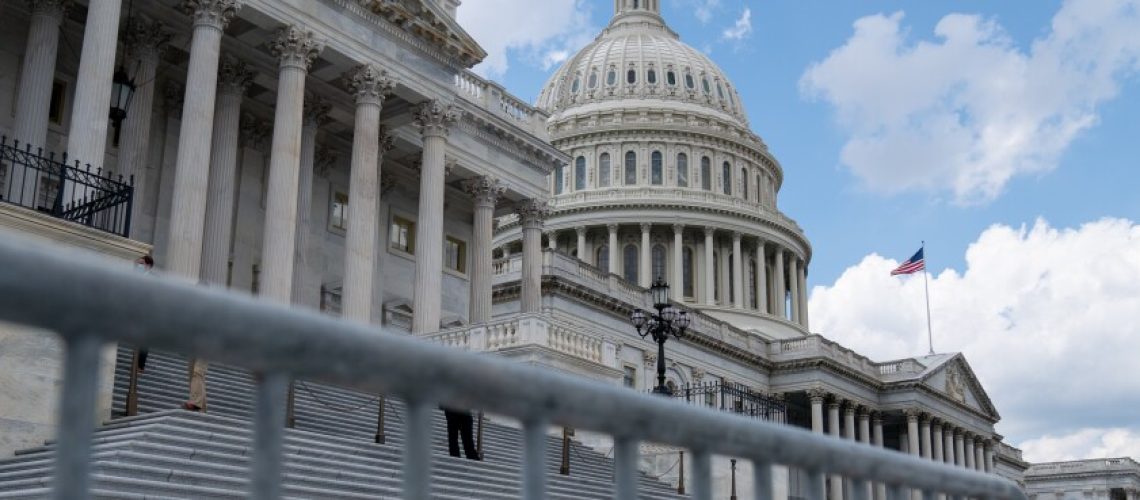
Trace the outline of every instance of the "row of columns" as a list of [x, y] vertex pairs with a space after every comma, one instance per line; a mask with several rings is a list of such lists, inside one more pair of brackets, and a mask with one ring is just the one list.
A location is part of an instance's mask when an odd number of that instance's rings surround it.
[[[724, 304], [736, 309], [753, 309], [746, 299], [745, 288], [749, 277], [744, 263], [746, 254], [752, 257], [763, 256], [757, 262], [755, 289], [748, 291], [756, 297], [757, 306], [754, 310], [784, 318], [808, 328], [806, 265], [804, 259], [790, 250], [759, 237], [747, 237], [739, 232], [731, 232], [731, 246], [722, 248], [718, 245], [717, 228], [699, 227], [704, 234], [703, 285], [704, 297], [694, 297], [698, 302], [708, 305]], [[681, 301], [683, 297], [683, 237], [686, 226], [682, 224], [672, 224], [672, 260], [666, 267], [672, 275], [674, 300]], [[638, 267], [638, 286], [648, 287], [657, 276], [652, 276], [652, 253], [651, 234], [655, 225], [641, 222]], [[620, 224], [606, 224], [609, 271], [617, 273], [621, 255], [618, 239]], [[589, 227], [580, 226], [575, 228], [577, 257], [590, 264], [597, 264], [592, 253], [587, 248]], [[718, 251], [720, 255], [720, 301], [717, 300], [717, 265], [713, 263]], [[551, 248], [557, 248], [558, 234], [552, 230], [549, 240]], [[766, 262], [771, 253], [773, 276], [769, 280]], [[779, 297], [789, 297], [790, 311]], [[730, 252], [733, 272], [728, 273]], [[693, 279], [697, 279], [695, 265]]]
[[[994, 473], [993, 442], [984, 437], [912, 409], [906, 409], [904, 413], [907, 423], [905, 439], [900, 442], [900, 450], [921, 458], [987, 473]], [[882, 413], [843, 400], [820, 389], [812, 389], [807, 392], [811, 407], [811, 428], [813, 432], [873, 445], [880, 448], [884, 447], [883, 418]], [[839, 476], [833, 475], [826, 478], [830, 485], [829, 500], [844, 500], [844, 480]], [[875, 500], [884, 500], [886, 491], [883, 484], [869, 486]], [[828, 428], [824, 430], [824, 407], [826, 403]], [[842, 427], [840, 418], [842, 408]]]
[[[171, 274], [217, 286], [226, 286], [233, 225], [242, 98], [256, 75], [241, 60], [221, 54], [222, 32], [241, 6], [239, 0], [187, 0], [184, 6], [192, 25], [185, 94], [182, 99], [165, 267]], [[279, 29], [268, 45], [278, 62], [278, 83], [268, 170], [260, 294], [278, 302], [308, 303], [300, 296], [315, 285], [294, 274], [303, 267], [308, 245], [316, 132], [327, 119], [328, 103], [304, 92], [308, 69], [324, 47], [311, 32], [295, 25]], [[371, 318], [379, 206], [379, 177], [383, 154], [393, 146], [379, 122], [384, 100], [397, 85], [385, 70], [366, 64], [351, 70], [344, 78], [356, 104], [350, 178], [350, 211], [346, 233], [343, 302], [344, 317], [367, 323]], [[430, 100], [416, 108], [415, 122], [423, 137], [420, 196], [416, 237], [416, 279], [413, 332], [437, 331], [440, 322], [445, 168], [448, 132], [460, 116], [454, 107]], [[121, 9], [121, 0], [90, 0], [67, 149], [71, 157], [97, 164], [102, 161], [107, 130], [107, 112]], [[51, 92], [62, 20], [72, 0], [29, 0], [32, 12], [17, 105], [14, 138], [27, 144], [45, 144]], [[125, 175], [142, 173], [147, 155], [158, 57], [171, 36], [160, 22], [134, 21], [126, 28], [127, 56], [140, 83], [125, 121], [120, 166]], [[489, 322], [491, 312], [491, 235], [495, 205], [503, 191], [496, 180], [477, 176], [465, 185], [476, 200], [471, 278], [471, 323]], [[537, 285], [541, 271], [541, 230], [546, 204], [533, 200], [520, 206], [530, 244], [524, 244], [525, 311], [538, 311]]]

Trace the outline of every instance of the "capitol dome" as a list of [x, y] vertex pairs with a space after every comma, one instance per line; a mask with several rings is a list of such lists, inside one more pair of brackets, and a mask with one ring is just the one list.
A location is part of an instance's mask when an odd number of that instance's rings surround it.
[[[674, 300], [711, 317], [769, 338], [795, 338], [808, 333], [806, 275], [812, 247], [800, 227], [777, 208], [784, 170], [760, 138], [750, 129], [740, 96], [724, 72], [704, 54], [683, 43], [660, 15], [660, 0], [614, 0], [615, 15], [601, 34], [554, 73], [538, 97], [537, 105], [548, 113], [547, 128], [553, 145], [570, 156], [570, 164], [557, 167], [550, 176], [550, 213], [545, 223], [548, 249], [574, 258], [599, 276], [612, 275], [645, 288], [658, 278], [670, 282]], [[509, 259], [521, 249], [519, 221], [510, 217], [501, 219], [494, 238], [501, 259]]]

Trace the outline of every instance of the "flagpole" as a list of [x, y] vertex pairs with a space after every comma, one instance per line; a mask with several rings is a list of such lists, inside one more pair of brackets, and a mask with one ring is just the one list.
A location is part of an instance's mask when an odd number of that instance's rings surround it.
[[928, 331], [928, 340], [929, 354], [931, 355], [935, 354], [932, 342], [932, 335], [931, 320], [929, 296], [929, 291], [927, 273], [927, 265], [928, 259], [925, 250], [925, 242], [922, 240], [922, 247], [924, 263], [923, 265], [924, 285], [926, 303], [926, 307]]

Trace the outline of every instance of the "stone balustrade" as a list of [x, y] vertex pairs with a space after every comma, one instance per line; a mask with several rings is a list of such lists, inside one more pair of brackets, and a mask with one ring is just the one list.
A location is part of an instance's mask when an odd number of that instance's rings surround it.
[[459, 96], [464, 99], [497, 116], [504, 118], [534, 135], [544, 139], [550, 139], [546, 127], [547, 113], [526, 103], [510, 94], [505, 88], [495, 82], [483, 79], [471, 71], [464, 70], [456, 74], [454, 81], [454, 86]]
[[482, 325], [447, 329], [419, 337], [447, 347], [476, 352], [493, 352], [523, 346], [539, 346], [583, 360], [615, 368], [616, 358], [616, 349], [613, 343], [597, 337], [581, 333], [581, 329], [569, 324], [552, 323], [544, 317], [533, 315], [519, 315]]

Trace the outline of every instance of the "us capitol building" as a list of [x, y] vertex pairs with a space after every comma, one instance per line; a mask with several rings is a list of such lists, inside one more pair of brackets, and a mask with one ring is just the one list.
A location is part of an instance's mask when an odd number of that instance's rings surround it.
[[[653, 308], [646, 290], [657, 277], [669, 283], [672, 302], [692, 319], [685, 335], [666, 345], [666, 382], [677, 399], [1023, 481], [1028, 463], [993, 429], [1001, 416], [962, 354], [949, 353], [895, 360], [872, 360], [809, 329], [806, 282], [813, 249], [802, 229], [778, 208], [785, 169], [750, 126], [738, 89], [707, 56], [683, 43], [660, 15], [660, 0], [614, 0], [614, 17], [600, 35], [553, 74], [533, 107], [469, 70], [487, 55], [454, 19], [459, 0], [27, 0], [0, 5], [0, 134], [0, 226], [24, 235], [129, 261], [150, 253], [164, 276], [250, 293], [471, 351], [485, 352], [646, 392], [656, 386], [657, 346], [630, 325], [631, 312]], [[60, 347], [37, 332], [0, 328], [0, 458], [51, 438]], [[677, 450], [647, 445], [641, 451], [644, 472], [677, 485], [686, 460]], [[750, 464], [714, 459], [717, 495], [750, 494]], [[107, 351], [100, 403], [105, 418], [124, 413], [115, 386], [116, 353]], [[806, 495], [806, 473], [778, 469], [780, 499]], [[850, 494], [843, 478], [832, 477], [827, 486], [831, 500]], [[609, 443], [582, 431], [575, 438], [604, 453]]]

